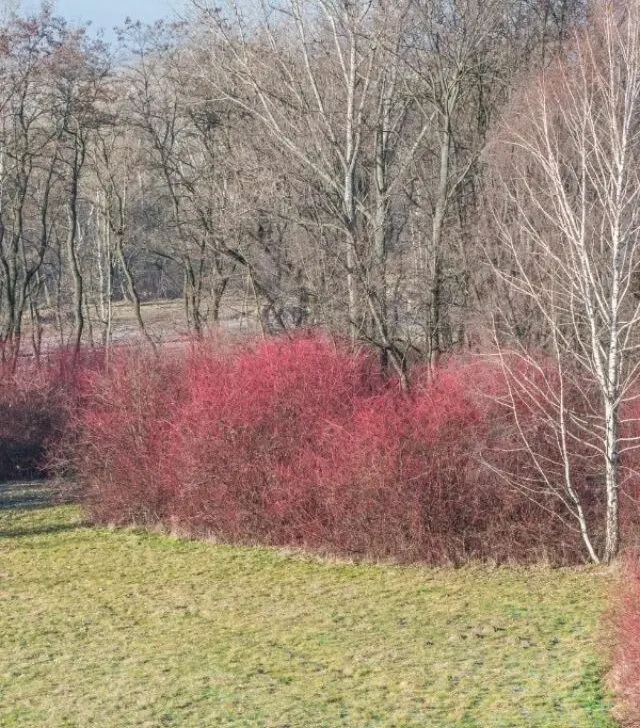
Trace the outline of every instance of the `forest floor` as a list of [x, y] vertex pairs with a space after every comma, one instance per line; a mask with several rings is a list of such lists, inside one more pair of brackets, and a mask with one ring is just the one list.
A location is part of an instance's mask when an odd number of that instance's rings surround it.
[[351, 563], [278, 550], [234, 547], [182, 540], [159, 534], [88, 527], [76, 506], [52, 503], [50, 486], [39, 484], [0, 485], [0, 726], [63, 727], [181, 726], [303, 728], [347, 726], [442, 727], [613, 727], [602, 677], [607, 655], [603, 653], [602, 615], [612, 574], [602, 569], [488, 568], [439, 569]]
[[[141, 306], [141, 314], [146, 331], [157, 345], [182, 344], [190, 339], [190, 332], [186, 322], [183, 299], [145, 301]], [[209, 323], [206, 330], [210, 336], [227, 340], [258, 333], [260, 328], [256, 321], [255, 306], [238, 296], [227, 296], [217, 324]], [[143, 343], [144, 339], [137, 321], [133, 305], [126, 300], [113, 303], [111, 326], [111, 341], [116, 344], [132, 344]], [[48, 352], [68, 344], [72, 338], [72, 322], [69, 314], [63, 324], [62, 333], [53, 311], [45, 311], [42, 329], [42, 352]], [[106, 327], [92, 307], [89, 318], [85, 322], [84, 345], [100, 345]], [[23, 355], [31, 356], [32, 327], [29, 321], [25, 321]]]

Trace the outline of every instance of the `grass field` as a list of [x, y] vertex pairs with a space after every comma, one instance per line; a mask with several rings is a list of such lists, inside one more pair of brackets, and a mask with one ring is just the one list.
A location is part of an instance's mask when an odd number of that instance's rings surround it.
[[453, 570], [346, 564], [264, 549], [237, 548], [177, 540], [155, 534], [85, 528], [74, 506], [48, 507], [46, 488], [0, 485], [0, 726], [114, 726], [268, 726], [275, 728], [354, 726], [569, 727], [612, 726], [600, 676], [602, 665], [597, 652], [598, 627], [608, 580], [604, 571], [578, 570], [464, 568]]

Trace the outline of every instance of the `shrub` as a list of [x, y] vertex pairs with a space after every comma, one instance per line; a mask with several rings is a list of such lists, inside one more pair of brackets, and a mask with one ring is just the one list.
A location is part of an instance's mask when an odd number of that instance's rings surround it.
[[[571, 563], [584, 559], [579, 534], [562, 524], [560, 503], [549, 499], [541, 507], [507, 486], [481, 463], [489, 449], [499, 453], [509, 430], [497, 394], [503, 384], [498, 368], [486, 362], [448, 361], [434, 374], [416, 369], [408, 395], [381, 374], [374, 355], [310, 335], [294, 339], [275, 339], [221, 351], [201, 343], [184, 354], [151, 359], [129, 351], [114, 358], [108, 373], [93, 369], [78, 379], [78, 403], [67, 438], [67, 458], [83, 483], [85, 500], [96, 522], [161, 524], [195, 536], [213, 536], [227, 541], [302, 546], [361, 556], [436, 563], [482, 560], [530, 562], [545, 558], [556, 563]], [[502, 447], [506, 467], [525, 468], [509, 449]], [[539, 427], [541, 441], [548, 435]]]
[[622, 567], [621, 575], [618, 580], [618, 592], [609, 616], [614, 642], [610, 680], [616, 696], [616, 705], [615, 716], [624, 726], [633, 727], [640, 726], [640, 554], [636, 551], [627, 554]]
[[[599, 416], [598, 406], [599, 398], [597, 383], [587, 377], [570, 362], [563, 362], [560, 376], [557, 361], [543, 354], [515, 355], [504, 356], [505, 368], [497, 380], [494, 394], [501, 405], [492, 417], [494, 422], [486, 448], [485, 461], [504, 482], [521, 490], [521, 500], [528, 499], [540, 513], [545, 512], [549, 518], [565, 524], [560, 530], [551, 529], [547, 541], [554, 537], [553, 549], [572, 552], [578, 527], [577, 518], [568, 512], [574, 505], [567, 491], [565, 469], [568, 464], [572, 487], [578, 495], [595, 552], [602, 551], [605, 535], [604, 456], [602, 452], [602, 439], [597, 430], [604, 429], [603, 418]], [[568, 463], [565, 459], [560, 427], [561, 419], [565, 427]]]
[[103, 354], [99, 351], [86, 350], [77, 355], [66, 349], [59, 349], [42, 358], [24, 357], [15, 362], [1, 361], [0, 366], [0, 481], [24, 478], [45, 477], [49, 472], [47, 452], [53, 447], [59, 449], [61, 439], [66, 431], [67, 416], [74, 410], [78, 379], [81, 373], [98, 369], [101, 365]]
[[24, 369], [13, 374], [6, 374], [0, 380], [0, 481], [22, 478], [31, 478], [41, 476], [44, 471], [44, 455], [46, 444], [52, 440], [61, 423], [61, 411], [59, 395], [52, 381], [47, 377], [46, 373]]
[[75, 383], [75, 398], [69, 411], [65, 436], [50, 455], [57, 468], [77, 474], [82, 482], [83, 497], [97, 521], [122, 524], [135, 522], [149, 524], [164, 520], [169, 514], [167, 507], [172, 495], [167, 465], [172, 455], [171, 444], [172, 421], [182, 399], [183, 373], [171, 358], [159, 359], [133, 349], [123, 349], [113, 353], [108, 372], [99, 367], [83, 367], [77, 373]]
[[303, 338], [292, 341], [273, 340], [220, 356], [207, 347], [194, 351], [185, 362], [186, 397], [175, 421], [171, 478], [182, 485], [174, 505], [173, 519], [194, 532], [213, 532], [228, 538], [277, 542], [299, 541], [318, 516], [312, 473], [306, 471], [309, 452], [313, 450], [327, 427], [344, 425], [350, 418], [357, 399], [382, 383], [374, 376], [369, 358], [363, 355], [354, 356], [321, 340]]
[[[332, 470], [335, 478], [334, 491], [342, 495], [342, 511], [334, 522], [342, 527], [342, 537], [351, 550], [436, 563], [481, 560], [528, 562], [548, 558], [559, 563], [580, 560], [581, 548], [579, 540], [563, 533], [564, 527], [528, 499], [508, 488], [482, 465], [482, 458], [506, 414], [493, 394], [500, 385], [500, 373], [487, 362], [464, 363], [450, 361], [432, 377], [425, 371], [415, 373], [411, 395], [391, 391], [362, 403], [354, 417], [349, 448], [338, 440], [333, 442], [323, 478], [330, 483]], [[559, 503], [547, 503], [547, 508], [559, 510]], [[370, 532], [380, 534], [372, 544]]]

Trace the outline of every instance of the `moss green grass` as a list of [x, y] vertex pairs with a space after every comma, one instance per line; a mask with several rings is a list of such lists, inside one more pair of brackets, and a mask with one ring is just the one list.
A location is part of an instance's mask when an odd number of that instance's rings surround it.
[[349, 564], [265, 549], [219, 546], [133, 531], [120, 532], [83, 526], [81, 514], [74, 506], [48, 506], [41, 487], [0, 487], [0, 726], [58, 727], [197, 726], [300, 728], [351, 726], [504, 728], [515, 726], [560, 728], [613, 726], [601, 677], [604, 665], [598, 651], [599, 623], [609, 579], [605, 571], [499, 568], [438, 569]]

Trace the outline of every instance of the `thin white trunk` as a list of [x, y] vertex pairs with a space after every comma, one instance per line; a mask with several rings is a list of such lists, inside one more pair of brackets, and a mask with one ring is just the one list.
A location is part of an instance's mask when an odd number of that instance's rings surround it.
[[605, 472], [606, 494], [606, 527], [605, 546], [603, 556], [603, 562], [610, 563], [617, 554], [619, 546], [619, 501], [618, 497], [619, 479], [619, 437], [618, 433], [619, 425], [618, 409], [616, 403], [607, 401], [605, 405]]

